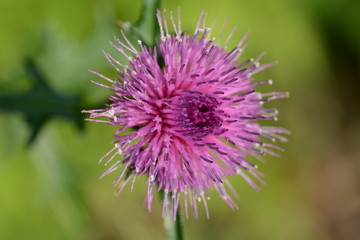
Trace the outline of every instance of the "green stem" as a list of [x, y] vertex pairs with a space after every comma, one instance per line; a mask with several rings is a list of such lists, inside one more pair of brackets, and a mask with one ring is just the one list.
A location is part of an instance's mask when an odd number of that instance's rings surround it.
[[[167, 205], [168, 211], [167, 215], [164, 216], [164, 226], [167, 232], [168, 238], [168, 240], [184, 240], [183, 232], [183, 228], [180, 214], [179, 213], [179, 207], [177, 210], [176, 214], [176, 218], [174, 221], [173, 216], [173, 209], [172, 204], [171, 197], [168, 196], [167, 202], [168, 206]], [[164, 202], [166, 196], [163, 191], [160, 191], [160, 196], [163, 202]]]

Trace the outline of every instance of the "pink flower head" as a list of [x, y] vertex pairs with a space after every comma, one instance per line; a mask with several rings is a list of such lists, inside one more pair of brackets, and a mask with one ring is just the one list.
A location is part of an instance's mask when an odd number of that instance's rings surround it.
[[[262, 183], [261, 176], [256, 165], [245, 159], [251, 155], [261, 160], [263, 154], [277, 155], [273, 150], [283, 150], [277, 146], [264, 142], [268, 141], [287, 140], [278, 134], [289, 133], [284, 128], [261, 126], [256, 120], [276, 120], [277, 110], [263, 108], [263, 103], [287, 96], [287, 93], [275, 92], [262, 94], [254, 90], [260, 85], [271, 84], [271, 80], [255, 82], [252, 75], [272, 65], [258, 63], [262, 56], [239, 63], [238, 59], [245, 48], [246, 34], [236, 47], [229, 51], [209, 36], [212, 28], [205, 28], [206, 14], [202, 11], [193, 36], [181, 32], [180, 19], [176, 25], [172, 13], [169, 17], [175, 34], [171, 35], [169, 31], [165, 12], [157, 11], [157, 15], [161, 34], [161, 38], [157, 46], [152, 49], [146, 47], [140, 42], [137, 50], [124, 35], [125, 42], [116, 39], [116, 44], [111, 44], [121, 53], [129, 59], [125, 66], [106, 52], [106, 57], [116, 69], [122, 79], [112, 80], [98, 73], [94, 73], [112, 84], [108, 86], [97, 84], [108, 88], [115, 93], [110, 97], [111, 103], [105, 109], [84, 111], [90, 113], [90, 120], [103, 122], [120, 127], [115, 134], [114, 147], [101, 160], [108, 156], [107, 166], [113, 159], [118, 159], [102, 176], [123, 168], [113, 184], [121, 191], [130, 180], [134, 181], [137, 176], [146, 175], [148, 185], [147, 198], [148, 207], [150, 212], [154, 191], [163, 190], [166, 196], [163, 205], [163, 214], [167, 214], [169, 204], [172, 208], [172, 212], [176, 213], [182, 195], [186, 218], [190, 206], [197, 219], [197, 201], [203, 201], [208, 216], [207, 202], [209, 189], [215, 188], [223, 200], [232, 208], [238, 208], [229, 195], [228, 190], [236, 194], [226, 177], [237, 174], [243, 177], [255, 190], [259, 189], [253, 178]], [[105, 116], [105, 120], [92, 119]], [[225, 41], [226, 46], [233, 32]], [[126, 130], [136, 128], [131, 132]]]

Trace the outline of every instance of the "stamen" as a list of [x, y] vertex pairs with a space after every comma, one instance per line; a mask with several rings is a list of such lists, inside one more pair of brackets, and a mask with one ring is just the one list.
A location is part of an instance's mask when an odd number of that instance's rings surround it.
[[109, 63], [118, 71], [116, 72], [120, 72], [120, 69], [116, 67], [113, 63], [114, 62], [120, 66], [122, 67], [126, 67], [124, 66], [115, 59], [109, 54], [104, 51], [103, 52], [104, 54]]
[[163, 41], [165, 40], [163, 27], [162, 22], [161, 16], [161, 12], [158, 8], [157, 13], [158, 14], [156, 14], [160, 30], [161, 38], [162, 42]]
[[225, 42], [224, 47], [226, 50], [227, 46], [227, 45], [232, 36], [235, 32], [239, 26], [240, 25], [236, 25], [231, 32]]
[[179, 33], [178, 37], [180, 37], [182, 32], [181, 27], [181, 18], [180, 11], [180, 7], [178, 7], [178, 33]]
[[194, 74], [190, 75], [191, 78], [195, 78], [201, 76], [198, 74]]
[[222, 155], [227, 155], [227, 153], [222, 151], [218, 149], [215, 151]]
[[115, 81], [101, 74], [91, 70], [88, 70], [89, 72], [100, 77], [101, 78], [102, 78], [112, 83]]
[[[89, 81], [99, 86], [112, 90], [114, 90], [114, 88], [103, 84], [97, 82], [93, 80], [91, 80]], [[94, 121], [96, 120], [91, 120]]]
[[165, 8], [163, 11], [163, 17], [164, 21], [163, 19], [165, 31], [166, 33], [166, 37], [169, 37], [170, 36], [167, 25], [166, 10]]
[[174, 12], [170, 11], [170, 19], [174, 30], [177, 37], [181, 35], [180, 34], [178, 31], [174, 20], [173, 13]]
[[209, 13], [205, 12], [204, 14], [203, 21], [203, 25], [202, 28], [206, 31], [204, 32], [208, 32], [206, 30], [206, 22], [207, 14]]
[[205, 72], [204, 72], [203, 76], [206, 76], [216, 69], [212, 68], [210, 69]]
[[213, 161], [201, 155], [200, 158], [205, 161], [209, 163], [213, 163]]
[[229, 123], [233, 123], [238, 121], [236, 120], [228, 120], [225, 122]]
[[238, 67], [233, 67], [231, 68], [226, 71], [221, 73], [220, 76], [224, 76], [236, 69]]
[[232, 79], [228, 81], [225, 82], [224, 85], [227, 85], [238, 80], [238, 78], [233, 78], [235, 79]]
[[112, 46], [120, 52], [128, 59], [130, 58], [125, 52], [122, 47], [118, 46], [117, 46], [111, 42], [109, 42], [111, 46]]
[[224, 139], [232, 145], [235, 146], [236, 145], [235, 142], [234, 142], [228, 138], [226, 138]]
[[199, 32], [200, 28], [199, 28], [202, 22], [202, 20], [204, 13], [204, 9], [202, 9], [200, 13], [200, 16], [199, 17], [196, 25], [194, 34], [197, 34]]
[[211, 80], [207, 83], [212, 83], [219, 82], [219, 80], [215, 79], [213, 80]]
[[223, 35], [224, 30], [228, 21], [228, 20], [227, 18], [222, 26], [219, 36], [217, 42], [218, 43], [220, 44], [221, 39]]
[[182, 64], [179, 70], [179, 72], [180, 74], [185, 66], [185, 64]]
[[215, 17], [210, 26], [209, 35], [210, 37], [211, 35], [211, 34], [213, 30], [215, 25], [218, 18], [219, 17]]
[[206, 84], [206, 81], [203, 81], [199, 82], [195, 85], [199, 85], [197, 86], [204, 84]]
[[251, 84], [255, 87], [256, 86], [264, 85], [267, 84], [272, 85], [273, 81], [270, 79], [271, 80], [267, 80], [258, 82]]
[[248, 30], [240, 41], [237, 46], [240, 47], [242, 46], [247, 39], [249, 34], [251, 33], [251, 30]]
[[[138, 54], [138, 52], [128, 39], [122, 30], [121, 29], [121, 33], [123, 37], [126, 42], [130, 47], [133, 51], [132, 52], [136, 54], [137, 52]], [[125, 43], [124, 45], [126, 46]]]

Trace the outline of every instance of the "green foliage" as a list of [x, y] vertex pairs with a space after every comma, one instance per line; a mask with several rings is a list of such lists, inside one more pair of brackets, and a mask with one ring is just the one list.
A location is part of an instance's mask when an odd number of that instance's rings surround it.
[[128, 33], [132, 35], [136, 38], [141, 40], [144, 44], [150, 47], [154, 46], [156, 42], [160, 35], [160, 30], [157, 22], [156, 13], [156, 9], [160, 9], [160, 5], [161, 1], [159, 0], [144, 0], [140, 16], [138, 20], [134, 23], [126, 22], [122, 23], [123, 29]]
[[79, 96], [74, 96], [56, 93], [48, 84], [46, 79], [33, 59], [27, 59], [25, 62], [26, 73], [29, 79], [32, 83], [32, 87], [28, 91], [21, 93], [14, 93], [0, 94], [0, 110], [5, 111], [21, 112], [23, 114], [31, 129], [31, 134], [28, 143], [31, 144], [41, 129], [47, 121], [55, 117], [64, 117], [75, 123], [80, 129], [83, 128], [83, 121], [80, 112], [82, 109], [81, 101]]

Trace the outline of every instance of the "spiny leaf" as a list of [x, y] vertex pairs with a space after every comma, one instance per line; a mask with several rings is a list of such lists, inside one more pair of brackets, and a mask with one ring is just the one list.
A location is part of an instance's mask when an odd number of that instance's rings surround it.
[[80, 129], [83, 127], [82, 117], [80, 112], [81, 110], [80, 97], [78, 96], [62, 95], [57, 93], [53, 90], [48, 85], [43, 75], [35, 63], [32, 59], [28, 59], [25, 63], [26, 72], [33, 83], [32, 87], [29, 91], [21, 93], [9, 93], [0, 95], [0, 110], [7, 111], [20, 112], [24, 114], [25, 118], [30, 126], [32, 131], [28, 143], [31, 144], [35, 139], [41, 129], [48, 120], [54, 117], [64, 117], [76, 123]]

